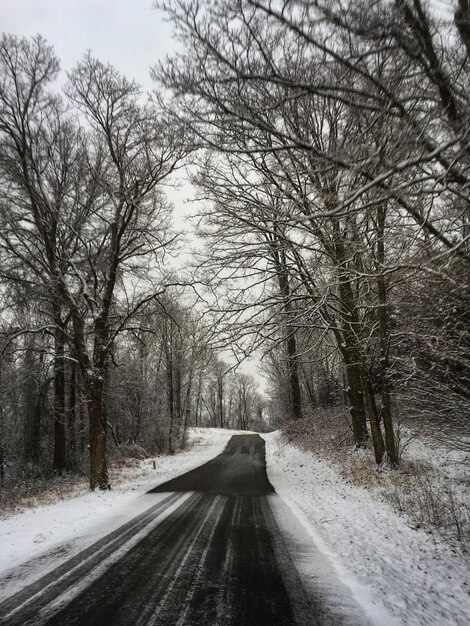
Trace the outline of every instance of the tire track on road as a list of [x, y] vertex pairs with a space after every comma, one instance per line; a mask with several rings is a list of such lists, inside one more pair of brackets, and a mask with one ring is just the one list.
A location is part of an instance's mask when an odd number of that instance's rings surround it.
[[0, 604], [0, 624], [11, 626], [17, 624], [23, 626], [31, 621], [36, 625], [41, 624], [39, 613], [46, 606], [62, 596], [73, 588], [77, 591], [78, 580], [87, 586], [92, 583], [94, 579], [92, 575], [104, 563], [108, 563], [113, 554], [132, 548], [136, 536], [141, 537], [149, 528], [150, 524], [172, 509], [180, 500], [186, 499], [188, 494], [171, 494], [135, 518], [83, 551], [31, 585]]
[[[12, 626], [208, 626], [329, 626], [352, 623], [338, 614], [349, 605], [341, 603], [341, 598], [324, 592], [331, 579], [320, 578], [320, 584], [312, 584], [312, 577], [301, 576], [295, 562], [299, 547], [292, 537], [293, 520], [281, 511], [280, 501], [267, 478], [264, 454], [264, 442], [256, 434], [232, 437], [223, 454], [208, 463], [152, 490], [163, 493], [163, 499], [129, 522], [53, 571], [0, 606], [0, 624]], [[361, 618], [353, 623], [363, 625], [369, 622]]]

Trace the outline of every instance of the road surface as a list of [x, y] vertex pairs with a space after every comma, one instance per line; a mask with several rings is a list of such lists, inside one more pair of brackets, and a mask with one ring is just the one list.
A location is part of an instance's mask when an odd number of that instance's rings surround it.
[[306, 626], [365, 625], [369, 623], [348, 592], [338, 581], [322, 556], [274, 491], [266, 475], [264, 440], [257, 435], [235, 435], [229, 442], [224, 452], [209, 463], [164, 484], [149, 492], [156, 501], [147, 510], [10, 598], [0, 604], [0, 625], [106, 626], [190, 625], [199, 626]]

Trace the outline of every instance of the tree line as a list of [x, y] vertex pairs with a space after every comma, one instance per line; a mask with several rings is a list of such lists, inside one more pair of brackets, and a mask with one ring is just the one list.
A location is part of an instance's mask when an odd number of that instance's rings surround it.
[[[410, 415], [431, 433], [461, 447], [468, 445], [469, 423], [470, 220], [467, 165], [468, 155], [470, 12], [467, 0], [460, 0], [446, 22], [421, 0], [226, 0], [173, 0], [158, 4], [172, 22], [183, 50], [152, 69], [159, 90], [145, 102], [139, 86], [89, 54], [69, 73], [63, 92], [56, 87], [60, 62], [42, 37], [27, 40], [5, 35], [0, 43], [0, 241], [2, 298], [0, 380], [1, 468], [16, 458], [62, 471], [89, 445], [91, 488], [108, 486], [106, 445], [129, 443], [173, 452], [179, 445], [189, 424], [247, 427], [264, 422], [267, 412], [278, 421], [312, 419], [321, 406], [348, 407], [350, 438], [357, 448], [372, 444], [376, 462], [399, 465], [398, 420]], [[193, 275], [182, 280], [165, 261], [179, 250], [166, 191], [175, 171], [187, 164], [199, 201], [198, 234], [207, 244], [198, 251]], [[270, 383], [270, 407], [257, 395], [253, 378], [233, 373], [216, 350], [229, 347], [241, 359], [257, 350]], [[189, 284], [200, 292], [203, 317], [186, 305], [179, 289]]]
[[179, 448], [188, 424], [231, 425], [244, 428], [258, 415], [260, 401], [250, 377], [230, 373], [229, 368], [211, 348], [211, 334], [200, 316], [184, 304], [177, 288], [181, 282], [166, 261], [167, 254], [176, 253], [177, 236], [171, 224], [171, 208], [164, 187], [193, 148], [180, 125], [173, 124], [155, 102], [145, 101], [139, 85], [87, 54], [68, 75], [64, 90], [58, 89], [59, 62], [51, 46], [39, 36], [30, 40], [4, 34], [0, 42], [0, 282], [2, 295], [0, 349], [0, 461], [2, 482], [27, 466], [37, 471], [77, 469], [89, 449], [90, 488], [108, 488], [107, 444], [133, 443], [154, 451], [174, 451]]
[[225, 2], [176, 0], [157, 3], [172, 22], [183, 52], [154, 68], [154, 75], [173, 95], [166, 112], [193, 136], [200, 150], [193, 180], [202, 203], [200, 235], [208, 241], [207, 254], [200, 260], [209, 289], [218, 291], [211, 307], [228, 342], [238, 341], [244, 351], [261, 346], [275, 397], [287, 399], [282, 410], [295, 419], [314, 416], [316, 408], [327, 403], [347, 404], [353, 443], [361, 448], [371, 441], [377, 464], [398, 465], [400, 452], [396, 435], [397, 417], [411, 415], [434, 433], [464, 447], [469, 435], [470, 260], [468, 175], [470, 95], [470, 9], [467, 0], [459, 0], [453, 14], [443, 19], [423, 0], [229, 0]]

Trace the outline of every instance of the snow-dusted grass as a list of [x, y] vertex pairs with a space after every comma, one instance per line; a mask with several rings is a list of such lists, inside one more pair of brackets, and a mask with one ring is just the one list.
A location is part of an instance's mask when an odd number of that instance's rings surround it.
[[370, 489], [356, 485], [321, 453], [302, 450], [284, 440], [280, 432], [265, 435], [269, 479], [279, 494], [303, 522], [319, 547], [326, 552], [344, 582], [352, 588], [355, 595], [372, 617], [377, 606], [382, 605], [404, 626], [467, 626], [470, 622], [470, 571], [468, 559], [436, 536], [410, 525], [406, 518], [397, 514], [381, 496], [379, 487]]
[[[11, 572], [0, 583], [0, 598], [8, 595], [54, 567], [64, 560], [126, 522], [155, 503], [156, 497], [165, 497], [160, 494], [145, 495], [148, 490], [210, 460], [222, 452], [234, 431], [214, 429], [194, 429], [189, 432], [190, 450], [171, 456], [165, 456], [133, 462], [130, 467], [123, 467], [112, 472], [113, 490], [90, 492], [84, 488], [68, 494], [66, 498], [47, 505], [34, 506], [0, 521], [0, 577], [16, 567], [16, 572]], [[154, 461], [157, 469], [152, 469]]]
[[460, 449], [451, 449], [444, 444], [424, 438], [408, 429], [403, 429], [402, 438], [404, 442], [401, 467], [401, 481], [395, 481], [391, 489], [385, 494], [397, 510], [404, 513], [417, 525], [438, 530], [442, 536], [461, 549], [470, 550], [470, 460], [467, 453]]
[[429, 532], [438, 534], [448, 542], [450, 546], [464, 553], [470, 549], [470, 506], [469, 489], [470, 485], [469, 462], [464, 451], [447, 448], [432, 441], [424, 439], [408, 430], [402, 429], [402, 440], [403, 446], [399, 468], [395, 472], [386, 467], [377, 468], [369, 451], [354, 451], [352, 447], [335, 452], [323, 450], [323, 455], [330, 459], [345, 480], [372, 490], [392, 506], [395, 512], [405, 517], [413, 528], [422, 528]]
[[303, 450], [315, 452], [322, 458], [328, 458], [338, 469], [342, 477], [353, 484], [373, 490], [393, 506], [394, 511], [406, 517], [414, 527], [437, 533], [458, 550], [470, 550], [470, 458], [465, 450], [451, 448], [443, 442], [424, 435], [417, 424], [413, 429], [401, 425], [399, 429], [400, 466], [397, 471], [389, 471], [388, 467], [377, 468], [370, 450], [354, 451], [351, 432], [345, 407], [331, 407], [317, 411], [314, 420], [307, 418], [288, 423], [283, 430], [287, 439]]

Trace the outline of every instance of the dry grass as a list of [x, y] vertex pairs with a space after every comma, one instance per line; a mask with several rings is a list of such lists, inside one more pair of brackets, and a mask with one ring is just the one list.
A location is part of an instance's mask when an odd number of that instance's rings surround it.
[[[72, 498], [88, 491], [88, 456], [85, 451], [83, 458], [79, 459], [77, 465], [79, 469], [75, 472], [66, 472], [61, 476], [51, 473], [47, 475], [41, 475], [37, 468], [24, 467], [19, 464], [8, 467], [9, 471], [4, 484], [0, 489], [0, 519], [30, 508], [49, 505], [61, 500]], [[138, 468], [142, 460], [152, 457], [147, 450], [136, 444], [110, 446], [108, 450], [108, 467], [111, 484], [116, 486], [122, 484], [127, 479], [125, 470], [133, 470]], [[186, 448], [192, 447], [196, 442], [189, 440], [184, 442]]]
[[460, 541], [468, 550], [470, 546], [470, 504], [459, 492], [458, 485], [453, 481], [440, 474], [431, 466], [409, 463], [409, 472], [402, 472], [404, 478], [399, 485], [396, 480], [392, 481], [391, 489], [384, 494], [396, 512], [406, 514], [414, 524], [416, 528], [435, 528], [447, 539]]
[[[42, 475], [36, 468], [20, 467], [12, 467], [5, 483], [0, 489], [0, 517], [6, 517], [28, 508], [50, 505], [60, 500], [72, 498], [88, 491], [88, 459], [86, 453], [77, 465], [79, 469], [75, 472], [65, 472], [62, 476], [52, 473]], [[108, 466], [114, 482], [115, 476], [119, 477], [120, 470], [137, 467], [145, 451], [136, 446], [123, 446], [119, 448], [111, 447], [110, 452]]]
[[86, 477], [75, 474], [67, 474], [61, 477], [55, 476], [47, 478], [25, 478], [9, 486], [0, 489], [0, 517], [3, 518], [25, 509], [52, 504], [62, 499], [66, 499], [87, 491]]
[[[390, 504], [397, 513], [406, 517], [412, 528], [423, 528], [431, 532], [437, 532], [445, 539], [451, 542], [458, 541], [460, 549], [470, 550], [470, 503], [468, 497], [468, 481], [464, 484], [455, 478], [447, 475], [442, 468], [425, 461], [409, 459], [404, 455], [398, 469], [394, 470], [387, 467], [376, 467], [371, 449], [354, 450], [349, 430], [345, 432], [346, 417], [342, 411], [329, 409], [321, 411], [312, 418], [306, 418], [289, 424], [283, 429], [286, 439], [301, 449], [317, 453], [332, 462], [345, 482], [369, 489]], [[408, 442], [402, 441], [403, 446]]]
[[110, 446], [108, 450], [108, 465], [115, 467], [134, 467], [142, 460], [151, 456], [147, 451], [147, 450], [137, 444], [132, 443], [132, 444], [116, 446]]
[[302, 449], [306, 450], [324, 452], [330, 452], [347, 449], [352, 445], [352, 434], [349, 425], [349, 417], [346, 410], [341, 407], [334, 407], [326, 409], [320, 409], [315, 414], [314, 418], [308, 417], [287, 423], [283, 429], [283, 432], [288, 441], [293, 443]]

